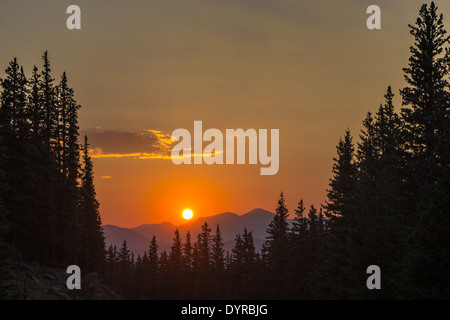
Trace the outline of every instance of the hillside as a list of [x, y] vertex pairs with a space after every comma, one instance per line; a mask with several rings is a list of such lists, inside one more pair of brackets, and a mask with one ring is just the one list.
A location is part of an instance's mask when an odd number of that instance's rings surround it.
[[17, 300], [117, 300], [121, 297], [116, 293], [95, 273], [81, 274], [81, 290], [68, 290], [66, 283], [67, 279], [70, 275], [66, 273], [66, 269], [59, 266], [33, 261], [15, 261], [10, 271], [10, 280], [8, 282], [7, 298]]

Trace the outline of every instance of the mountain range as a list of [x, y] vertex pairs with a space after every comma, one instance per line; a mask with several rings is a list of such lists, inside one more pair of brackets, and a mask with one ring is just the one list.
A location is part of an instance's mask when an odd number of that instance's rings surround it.
[[[168, 222], [156, 224], [143, 224], [134, 228], [124, 228], [112, 225], [104, 225], [103, 229], [107, 249], [111, 245], [116, 246], [118, 250], [122, 245], [123, 241], [126, 240], [128, 248], [136, 255], [141, 255], [148, 250], [152, 237], [155, 236], [160, 252], [165, 251], [169, 252], [174, 236], [174, 232], [178, 227], [183, 243], [187, 232], [190, 231], [193, 243], [196, 239], [197, 235], [201, 232], [201, 227], [206, 221], [214, 234], [216, 229], [217, 224], [219, 224], [224, 242], [224, 247], [225, 251], [231, 251], [234, 245], [235, 238], [238, 233], [242, 234], [245, 228], [253, 234], [256, 250], [260, 250], [267, 234], [266, 230], [275, 215], [273, 213], [263, 209], [258, 208], [242, 215], [230, 212], [226, 212], [211, 216], [194, 219], [183, 224], [176, 226]], [[292, 224], [292, 220], [287, 219], [289, 223]]]

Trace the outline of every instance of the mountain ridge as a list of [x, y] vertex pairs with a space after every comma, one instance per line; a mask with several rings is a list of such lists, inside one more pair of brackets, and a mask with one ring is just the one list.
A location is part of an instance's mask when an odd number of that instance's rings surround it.
[[196, 236], [201, 232], [201, 227], [206, 221], [211, 231], [211, 235], [215, 233], [217, 224], [219, 224], [222, 235], [225, 245], [225, 251], [230, 251], [234, 244], [235, 237], [238, 233], [242, 234], [245, 228], [253, 234], [256, 249], [260, 250], [266, 235], [266, 229], [274, 217], [274, 213], [261, 208], [256, 208], [241, 215], [231, 212], [225, 212], [210, 216], [202, 217], [183, 223], [177, 226], [169, 222], [165, 222], [154, 224], [142, 224], [133, 228], [124, 228], [109, 224], [102, 226], [104, 232], [106, 245], [107, 249], [111, 244], [119, 249], [122, 245], [123, 241], [127, 240], [128, 248], [136, 255], [142, 255], [148, 249], [151, 239], [155, 236], [160, 252], [170, 250], [175, 230], [179, 230], [182, 240], [184, 240], [187, 232], [189, 231], [193, 242], [196, 240]]

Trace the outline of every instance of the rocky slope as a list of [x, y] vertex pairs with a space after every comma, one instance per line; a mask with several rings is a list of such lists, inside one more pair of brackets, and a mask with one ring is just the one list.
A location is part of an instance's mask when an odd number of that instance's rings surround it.
[[66, 284], [67, 278], [71, 275], [66, 273], [66, 269], [59, 267], [42, 263], [25, 261], [20, 262], [16, 261], [13, 265], [8, 286], [8, 299], [19, 300], [116, 300], [121, 298], [100, 279], [96, 273], [90, 273], [85, 275], [81, 275], [81, 290], [69, 290]]

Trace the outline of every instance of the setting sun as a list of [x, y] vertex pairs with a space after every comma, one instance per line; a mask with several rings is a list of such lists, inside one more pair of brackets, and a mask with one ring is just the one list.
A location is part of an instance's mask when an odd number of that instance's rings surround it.
[[184, 210], [182, 214], [184, 219], [187, 219], [188, 220], [192, 218], [193, 217], [193, 213], [192, 210], [188, 209], [187, 209], [185, 210]]

